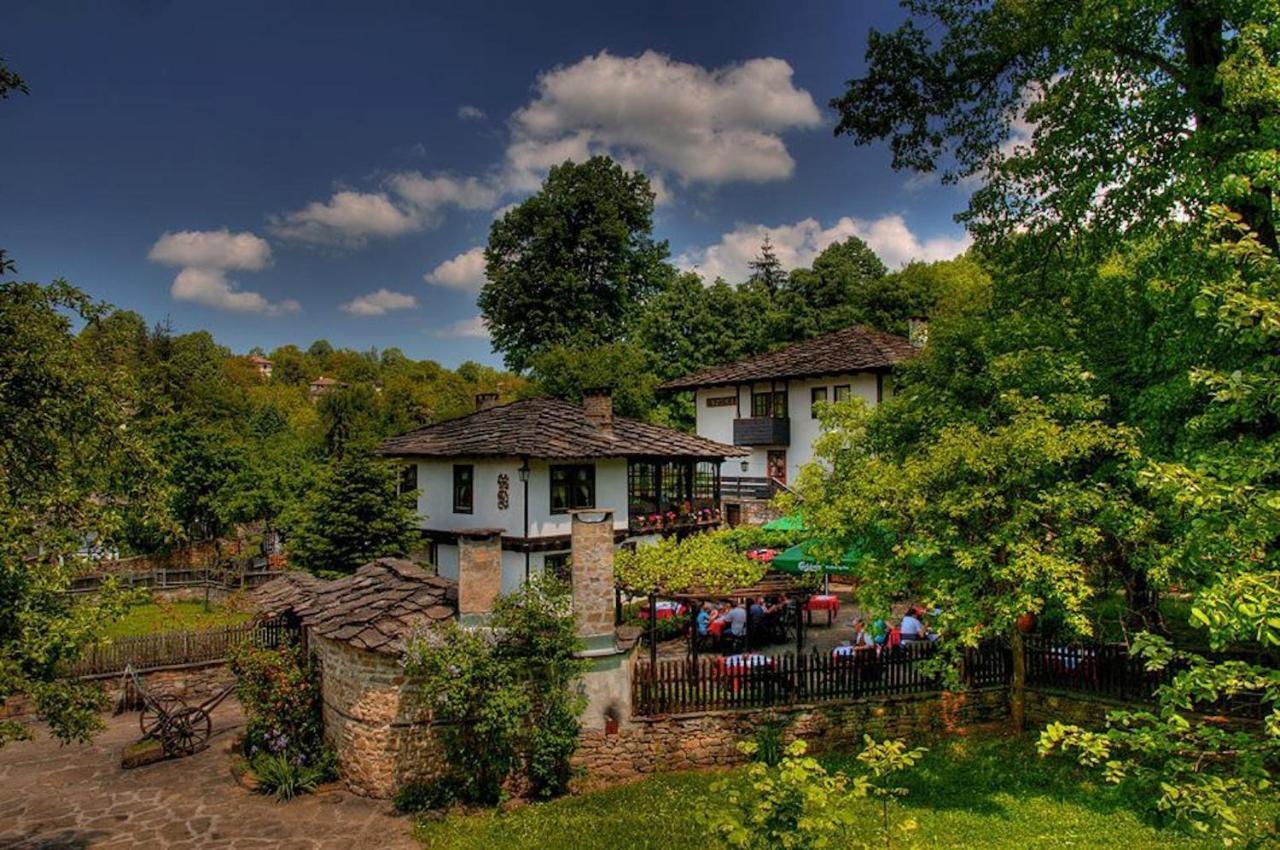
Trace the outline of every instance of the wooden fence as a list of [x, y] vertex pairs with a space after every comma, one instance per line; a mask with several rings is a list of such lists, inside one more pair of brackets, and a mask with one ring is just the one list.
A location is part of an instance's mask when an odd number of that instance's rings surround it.
[[265, 562], [229, 567], [189, 567], [157, 568], [141, 571], [110, 573], [91, 573], [75, 577], [68, 588], [70, 594], [97, 592], [106, 580], [113, 577], [119, 586], [138, 589], [162, 590], [205, 587], [231, 590], [255, 588], [280, 575], [281, 571], [268, 569]]
[[[1064, 643], [1029, 636], [1025, 641], [1026, 677], [1028, 686], [1072, 691], [1124, 702], [1155, 703], [1159, 688], [1170, 683], [1186, 667], [1176, 661], [1160, 670], [1147, 671], [1144, 659], [1132, 656], [1125, 644], [1079, 643]], [[1261, 719], [1267, 711], [1260, 694], [1239, 694], [1210, 704], [1196, 705], [1198, 711]], [[1270, 667], [1272, 660], [1258, 654], [1249, 655], [1218, 653], [1209, 657], [1216, 661], [1236, 660]]]
[[[859, 653], [854, 656], [836, 656], [820, 652], [758, 656], [757, 666], [743, 669], [720, 657], [636, 663], [633, 684], [633, 710], [636, 715], [645, 716], [702, 711], [765, 707], [937, 691], [943, 687], [937, 665], [928, 663], [937, 657], [939, 650], [930, 644], [905, 645], [883, 653]], [[1009, 683], [1012, 668], [1009, 649], [995, 644], [966, 652], [961, 674], [966, 685], [975, 687], [996, 686]]]
[[111, 642], [90, 647], [83, 658], [71, 668], [72, 674], [81, 677], [101, 677], [121, 674], [129, 664], [138, 672], [183, 665], [210, 664], [225, 661], [234, 649], [246, 644], [273, 647], [296, 636], [296, 631], [282, 619], [212, 629], [168, 632], [115, 639]]

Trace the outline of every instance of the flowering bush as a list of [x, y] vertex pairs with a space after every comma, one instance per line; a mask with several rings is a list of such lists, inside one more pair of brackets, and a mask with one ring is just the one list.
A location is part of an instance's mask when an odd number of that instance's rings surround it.
[[231, 668], [237, 679], [236, 692], [247, 717], [244, 754], [255, 767], [267, 764], [265, 756], [311, 773], [319, 771], [322, 780], [332, 773], [332, 759], [324, 744], [318, 669], [312, 659], [304, 655], [299, 645], [289, 644], [275, 649], [244, 645], [231, 657]]

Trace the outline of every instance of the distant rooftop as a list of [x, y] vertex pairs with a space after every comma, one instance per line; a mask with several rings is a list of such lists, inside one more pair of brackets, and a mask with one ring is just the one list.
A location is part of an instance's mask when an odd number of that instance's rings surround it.
[[611, 417], [611, 426], [603, 427], [592, 421], [582, 406], [547, 398], [535, 398], [487, 408], [463, 417], [431, 425], [384, 441], [378, 451], [388, 456], [483, 457], [527, 457], [549, 459], [640, 456], [721, 458], [746, 454], [745, 450], [674, 429], [620, 417]]
[[919, 352], [906, 338], [860, 325], [856, 325], [791, 345], [769, 353], [713, 367], [661, 384], [659, 390], [674, 391], [773, 380], [843, 374], [862, 371], [884, 371], [915, 356]]

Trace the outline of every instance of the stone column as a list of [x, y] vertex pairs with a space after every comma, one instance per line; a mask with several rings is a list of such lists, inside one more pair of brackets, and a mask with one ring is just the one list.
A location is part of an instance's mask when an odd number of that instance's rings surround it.
[[611, 509], [572, 510], [571, 542], [573, 603], [578, 633], [589, 651], [614, 651], [614, 513]]
[[458, 585], [459, 620], [464, 625], [472, 625], [486, 622], [501, 591], [502, 567], [501, 529], [475, 529], [458, 531], [459, 558]]

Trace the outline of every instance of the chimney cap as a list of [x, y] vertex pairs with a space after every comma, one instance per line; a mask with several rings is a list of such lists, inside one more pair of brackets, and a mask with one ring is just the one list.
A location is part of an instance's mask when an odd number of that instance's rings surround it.
[[475, 409], [478, 411], [486, 410], [497, 405], [500, 396], [498, 392], [482, 392], [475, 394]]
[[606, 386], [591, 386], [583, 389], [583, 397], [611, 397], [613, 392], [612, 387]]

